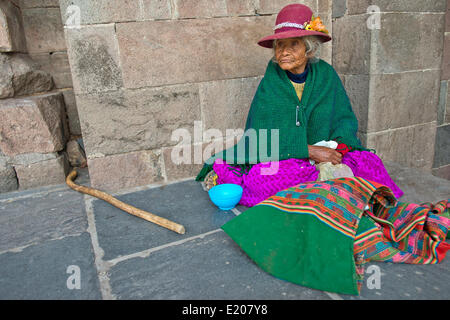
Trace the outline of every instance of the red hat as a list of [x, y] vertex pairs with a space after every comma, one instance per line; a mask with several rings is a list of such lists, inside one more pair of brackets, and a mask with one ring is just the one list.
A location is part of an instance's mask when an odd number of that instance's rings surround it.
[[323, 43], [332, 40], [319, 17], [314, 18], [312, 10], [308, 6], [301, 4], [292, 4], [284, 7], [279, 13], [276, 20], [275, 33], [272, 35], [265, 37], [258, 41], [259, 45], [266, 48], [273, 48], [273, 40], [307, 36], [319, 36]]

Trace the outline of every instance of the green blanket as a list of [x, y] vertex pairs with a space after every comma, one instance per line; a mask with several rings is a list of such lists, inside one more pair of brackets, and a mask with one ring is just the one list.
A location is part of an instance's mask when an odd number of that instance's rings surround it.
[[[196, 180], [201, 182], [208, 172], [212, 170], [212, 165], [217, 158], [223, 158], [227, 163], [246, 166], [260, 162], [275, 161], [296, 158], [300, 159], [309, 158], [308, 146], [323, 140], [337, 140], [357, 150], [368, 150], [363, 148], [356, 135], [358, 128], [357, 118], [353, 112], [350, 102], [340, 79], [334, 68], [323, 60], [319, 60], [319, 62], [310, 64], [310, 70], [307, 77], [301, 101], [300, 101], [285, 71], [272, 61], [269, 62], [264, 76], [260, 83], [251, 105], [245, 127], [245, 134], [235, 146], [212, 156], [204, 165]], [[272, 129], [278, 129], [279, 137], [272, 142]], [[250, 144], [250, 132], [257, 135]], [[264, 133], [259, 129], [267, 129]], [[267, 150], [261, 147], [267, 145]], [[253, 147], [254, 153], [250, 152]], [[276, 147], [278, 143], [278, 153]]]

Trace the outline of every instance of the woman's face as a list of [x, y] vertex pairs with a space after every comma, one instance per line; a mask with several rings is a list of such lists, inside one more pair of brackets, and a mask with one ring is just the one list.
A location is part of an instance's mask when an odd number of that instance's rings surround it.
[[287, 39], [283, 39], [277, 40], [275, 50], [275, 57], [280, 67], [284, 70], [290, 71], [295, 74], [299, 74], [304, 72], [308, 59], [306, 55], [306, 47], [304, 43], [301, 39], [295, 38], [289, 38]]

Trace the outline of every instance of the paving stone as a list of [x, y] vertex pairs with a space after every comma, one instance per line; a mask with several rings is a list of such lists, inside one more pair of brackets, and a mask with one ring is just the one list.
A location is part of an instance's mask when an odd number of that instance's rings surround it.
[[[376, 262], [368, 262], [366, 266], [366, 272], [360, 296], [340, 295], [346, 300], [446, 300], [450, 299], [450, 259], [447, 258], [439, 264], [431, 265], [420, 265], [400, 264]], [[375, 272], [367, 269], [371, 265], [378, 267], [381, 273], [380, 282], [380, 289], [375, 288], [370, 289], [371, 280], [369, 279]]]
[[111, 270], [110, 282], [113, 294], [119, 299], [154, 299], [219, 300], [223, 299], [230, 300], [325, 300], [330, 299], [325, 293], [296, 285], [276, 278], [263, 271], [223, 232], [219, 231], [202, 239], [196, 239], [188, 242], [151, 253], [148, 257], [131, 259], [117, 264]]
[[64, 237], [78, 235], [86, 231], [87, 227], [87, 220], [84, 203], [84, 198], [82, 194], [67, 188], [65, 190], [55, 191], [45, 189], [39, 189], [45, 193], [37, 195], [35, 190], [27, 192], [16, 192], [2, 195], [0, 206], [0, 252]]
[[[73, 300], [98, 299], [102, 298], [92, 249], [90, 235], [86, 232], [78, 236], [65, 238], [57, 241], [51, 241], [28, 247], [19, 252], [9, 252], [0, 254], [0, 299], [27, 300]], [[74, 274], [70, 271], [69, 266], [78, 266], [80, 273], [80, 289], [70, 290], [67, 285], [68, 278]]]
[[144, 191], [136, 192], [118, 197], [119, 200], [141, 209], [163, 217], [185, 226], [186, 232], [184, 236], [131, 215], [103, 201], [94, 200], [93, 205], [97, 231], [100, 247], [105, 251], [104, 260], [110, 260], [120, 256], [131, 254], [191, 237], [217, 229], [235, 216], [231, 211], [221, 211], [211, 202], [207, 194], [202, 188], [199, 182], [193, 181], [187, 181]]

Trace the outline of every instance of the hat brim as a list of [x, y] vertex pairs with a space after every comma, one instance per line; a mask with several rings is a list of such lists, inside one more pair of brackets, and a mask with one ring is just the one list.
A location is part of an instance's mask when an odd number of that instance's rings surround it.
[[332, 38], [328, 35], [324, 33], [315, 31], [307, 30], [290, 30], [288, 31], [280, 32], [263, 38], [258, 41], [258, 45], [259, 45], [266, 48], [273, 48], [273, 41], [279, 39], [294, 38], [298, 37], [311, 36], [318, 36], [321, 40], [322, 42], [326, 42], [331, 40]]

